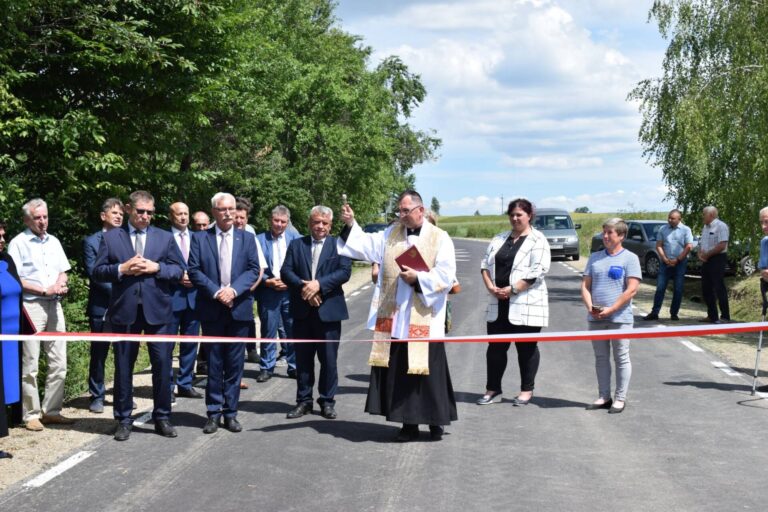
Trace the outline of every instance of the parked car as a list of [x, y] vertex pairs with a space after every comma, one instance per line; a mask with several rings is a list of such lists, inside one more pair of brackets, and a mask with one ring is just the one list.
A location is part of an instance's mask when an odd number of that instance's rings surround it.
[[534, 227], [545, 235], [549, 243], [551, 255], [554, 256], [570, 257], [575, 261], [579, 259], [579, 242], [576, 230], [582, 227], [578, 224], [574, 224], [568, 212], [562, 209], [541, 208], [536, 210], [536, 214], [534, 220]]
[[384, 223], [370, 223], [372, 224], [368, 224], [363, 227], [363, 231], [366, 233], [375, 233], [380, 231], [384, 231], [388, 226], [388, 224]]
[[[624, 248], [636, 254], [640, 261], [642, 270], [644, 274], [651, 278], [655, 278], [658, 274], [660, 266], [660, 259], [656, 247], [657, 235], [662, 226], [666, 225], [667, 221], [649, 220], [627, 220], [628, 231], [623, 244]], [[604, 249], [602, 238], [602, 233], [598, 233], [592, 238], [591, 245], [591, 252], [596, 252]]]
[[[750, 253], [750, 244], [735, 241], [728, 244], [727, 257], [726, 274], [731, 275], [739, 274], [746, 276], [752, 275], [756, 270], [756, 264]], [[698, 243], [700, 236], [694, 237], [694, 246], [688, 256], [687, 273], [700, 275], [702, 262], [698, 258]]]

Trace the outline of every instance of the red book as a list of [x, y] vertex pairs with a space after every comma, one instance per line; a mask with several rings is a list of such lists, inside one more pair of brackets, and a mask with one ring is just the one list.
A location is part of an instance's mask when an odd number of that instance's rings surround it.
[[430, 268], [429, 267], [418, 250], [416, 246], [412, 246], [395, 259], [395, 260], [401, 269], [406, 266], [417, 271], [429, 272]]

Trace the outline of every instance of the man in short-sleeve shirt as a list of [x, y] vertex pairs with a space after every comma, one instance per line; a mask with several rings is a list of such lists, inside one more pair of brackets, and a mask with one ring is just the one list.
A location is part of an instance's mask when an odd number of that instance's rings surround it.
[[[698, 257], [702, 262], [702, 294], [707, 307], [707, 316], [700, 321], [717, 323], [730, 321], [730, 316], [728, 298], [724, 280], [725, 270], [727, 263], [727, 250], [729, 238], [729, 228], [725, 223], [718, 219], [718, 210], [713, 206], [708, 206], [703, 209], [703, 216], [704, 224], [699, 244]], [[721, 313], [718, 319], [718, 305]]]
[[678, 313], [681, 305], [685, 274], [687, 267], [687, 258], [693, 243], [693, 238], [691, 230], [681, 222], [681, 211], [674, 209], [669, 212], [668, 223], [659, 230], [656, 246], [661, 262], [661, 266], [657, 279], [657, 286], [652, 309], [650, 313], [644, 317], [644, 320], [657, 320], [669, 280], [673, 280], [673, 297], [670, 309], [670, 316], [672, 320], [679, 320]]

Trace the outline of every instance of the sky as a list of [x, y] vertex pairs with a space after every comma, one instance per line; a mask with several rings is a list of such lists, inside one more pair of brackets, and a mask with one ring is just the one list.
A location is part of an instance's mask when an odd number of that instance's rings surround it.
[[594, 212], [666, 211], [672, 207], [660, 171], [648, 164], [637, 136], [642, 119], [636, 103], [627, 101], [627, 95], [640, 80], [659, 77], [666, 44], [653, 21], [647, 22], [652, 0], [377, 0], [338, 0], [336, 13], [342, 30], [362, 37], [362, 43], [372, 48], [371, 68], [390, 55], [399, 56], [422, 80], [429, 94], [409, 122], [417, 129], [434, 130], [442, 142], [437, 159], [415, 167], [416, 187], [428, 205], [432, 197], [439, 199], [441, 215], [497, 214], [511, 198], [526, 197], [539, 207], [588, 208]]

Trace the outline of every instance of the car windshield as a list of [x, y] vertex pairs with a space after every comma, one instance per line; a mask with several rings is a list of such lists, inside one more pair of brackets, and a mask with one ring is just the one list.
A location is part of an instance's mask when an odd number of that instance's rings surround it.
[[537, 229], [544, 230], [573, 229], [573, 225], [571, 219], [568, 215], [537, 215], [534, 221], [534, 225]]
[[643, 227], [646, 233], [648, 240], [652, 241], [656, 241], [659, 230], [666, 224], [664, 223], [660, 223], [656, 224], [644, 224]]

